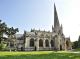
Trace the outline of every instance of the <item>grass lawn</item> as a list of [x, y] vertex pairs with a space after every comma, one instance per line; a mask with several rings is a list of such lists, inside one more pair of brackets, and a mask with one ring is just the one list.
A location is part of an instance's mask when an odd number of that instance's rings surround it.
[[66, 52], [62, 52], [58, 51], [60, 52], [47, 51], [33, 51], [31, 52], [0, 52], [0, 59], [80, 59], [80, 53], [74, 53]]

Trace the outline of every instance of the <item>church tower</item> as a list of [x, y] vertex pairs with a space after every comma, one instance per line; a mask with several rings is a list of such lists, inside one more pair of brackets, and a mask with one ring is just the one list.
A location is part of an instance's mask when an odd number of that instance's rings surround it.
[[57, 12], [55, 4], [54, 5], [54, 29], [52, 25], [52, 32], [59, 32], [60, 28], [60, 25]]
[[55, 27], [59, 26], [59, 22], [57, 13], [55, 3], [54, 6], [54, 27]]
[[[58, 50], [62, 50], [63, 48], [64, 43], [63, 45], [61, 44], [63, 39], [62, 35], [63, 33], [62, 28], [62, 24], [60, 27], [60, 25], [57, 12], [55, 4], [54, 5], [54, 29], [52, 25], [52, 28], [53, 34], [55, 46], [54, 49]], [[55, 35], [54, 36], [54, 34], [55, 34]]]

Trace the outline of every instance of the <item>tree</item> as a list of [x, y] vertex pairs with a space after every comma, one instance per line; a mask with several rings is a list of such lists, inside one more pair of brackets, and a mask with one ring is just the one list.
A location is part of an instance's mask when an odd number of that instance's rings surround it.
[[15, 34], [19, 31], [18, 28], [15, 28], [15, 30], [12, 26], [11, 28], [7, 28], [6, 34], [8, 35], [9, 47], [14, 46], [15, 48], [16, 42]]
[[72, 48], [74, 49], [79, 48], [80, 48], [80, 37], [79, 35], [78, 41], [73, 42]]
[[[14, 42], [16, 41], [12, 38], [15, 38], [15, 34], [19, 31], [18, 28], [16, 28], [10, 27], [12, 28], [7, 27], [6, 23], [4, 21], [3, 23], [1, 19], [0, 22], [0, 48], [2, 48], [4, 44], [3, 42], [2, 44], [3, 41], [6, 42], [4, 41], [8, 42], [12, 43], [10, 42]], [[7, 41], [6, 40], [2, 40], [6, 38], [2, 36], [4, 35], [2, 34], [6, 34], [8, 37]]]
[[74, 49], [78, 48], [78, 41], [74, 41], [76, 42], [73, 42], [72, 47]]
[[19, 32], [18, 28], [15, 28], [15, 30], [12, 26], [11, 28], [7, 28], [6, 34], [7, 34], [9, 38], [13, 38], [11, 37], [18, 32]]
[[3, 33], [7, 32], [6, 31], [7, 26], [4, 21], [3, 23], [1, 19], [0, 22], [0, 44], [3, 38]]
[[80, 37], [79, 35], [78, 42], [78, 48], [80, 48]]

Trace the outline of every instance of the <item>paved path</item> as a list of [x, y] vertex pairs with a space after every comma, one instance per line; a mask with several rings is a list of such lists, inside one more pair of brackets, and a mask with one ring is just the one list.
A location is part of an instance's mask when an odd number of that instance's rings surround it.
[[80, 53], [80, 51], [69, 50], [71, 51], [68, 52], [73, 53]]
[[80, 51], [76, 51], [78, 52], [70, 52], [73, 53], [80, 53]]

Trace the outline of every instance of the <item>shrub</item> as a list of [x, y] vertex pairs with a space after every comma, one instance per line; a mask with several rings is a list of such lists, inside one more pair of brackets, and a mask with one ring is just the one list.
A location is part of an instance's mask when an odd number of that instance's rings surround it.
[[2, 43], [0, 45], [0, 50], [5, 50], [7, 45], [8, 44]]

